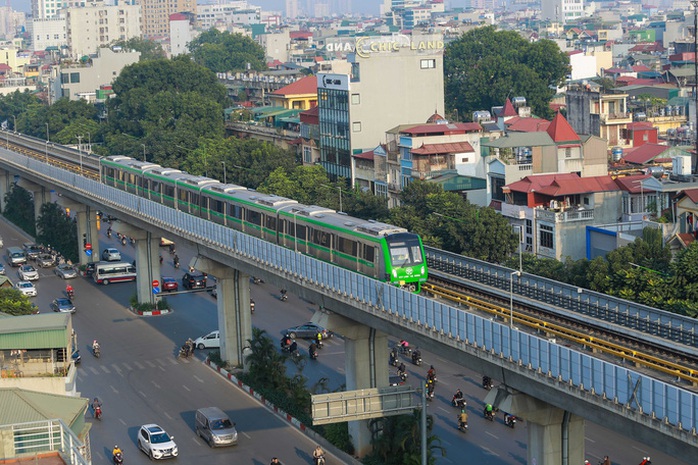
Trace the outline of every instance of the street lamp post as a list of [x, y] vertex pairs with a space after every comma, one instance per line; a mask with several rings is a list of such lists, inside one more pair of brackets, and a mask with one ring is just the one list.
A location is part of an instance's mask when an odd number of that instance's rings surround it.
[[227, 179], [226, 162], [224, 161], [222, 161], [223, 169], [224, 180], [224, 184], [227, 184]]
[[523, 242], [523, 225], [514, 225], [514, 228], [518, 229], [519, 233], [519, 244], [518, 248], [519, 258], [519, 271], [521, 275], [523, 273], [522, 264]]
[[46, 129], [47, 139], [45, 140], [50, 141], [49, 132], [49, 124], [48, 122], [44, 123], [46, 124]]
[[146, 159], [146, 148], [145, 144], [141, 144], [143, 148], [143, 160], [144, 162], [148, 161]]
[[47, 164], [49, 163], [48, 154], [48, 140], [46, 140], [45, 143], [45, 159]]
[[82, 135], [78, 135], [76, 136], [77, 138], [79, 143], [78, 145], [78, 149], [80, 161], [80, 172], [82, 175], [83, 171], [83, 162], [81, 146]]
[[513, 277], [515, 276], [520, 277], [522, 272], [518, 271], [513, 271], [510, 275], [510, 329], [514, 327], [513, 323], [514, 319], [513, 308]]
[[88, 138], [88, 142], [87, 153], [90, 154], [91, 152], [91, 136], [90, 132], [87, 132]]
[[343, 211], [342, 198], [342, 190], [341, 186], [338, 186], [339, 194], [339, 210], [340, 212]]

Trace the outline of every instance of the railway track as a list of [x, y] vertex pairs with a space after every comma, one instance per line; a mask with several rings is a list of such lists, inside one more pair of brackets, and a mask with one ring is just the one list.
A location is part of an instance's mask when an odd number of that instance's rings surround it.
[[422, 287], [422, 291], [440, 299], [448, 301], [458, 306], [466, 306], [482, 314], [500, 321], [510, 322], [513, 312], [513, 325], [517, 328], [538, 334], [549, 339], [554, 339], [562, 344], [595, 353], [600, 357], [622, 364], [630, 363], [641, 369], [652, 370], [669, 381], [682, 380], [698, 391], [698, 358], [679, 350], [672, 351], [653, 344], [644, 339], [632, 336], [624, 332], [622, 327], [616, 327], [600, 320], [595, 324], [590, 324], [573, 317], [565, 317], [560, 314], [554, 314], [533, 306], [516, 303], [510, 309], [508, 296], [504, 298], [475, 285], [465, 285], [459, 280], [446, 274], [430, 270], [430, 280]]
[[[629, 335], [621, 326], [611, 325], [599, 319], [597, 324], [590, 324], [572, 316], [566, 318], [559, 313], [554, 314], [530, 305], [523, 305], [517, 302], [513, 307], [513, 324], [549, 338], [565, 340], [565, 344], [587, 351], [591, 351], [620, 363], [631, 363], [639, 368], [651, 370], [673, 380], [682, 380], [698, 391], [698, 357], [678, 349], [674, 350], [651, 343], [648, 339]], [[437, 262], [430, 260], [431, 271], [430, 281], [424, 285], [423, 291], [437, 298], [449, 301], [458, 306], [465, 306], [502, 321], [509, 321], [511, 317], [509, 302], [492, 290], [488, 291], [476, 283], [465, 284], [467, 280], [438, 271]], [[71, 148], [52, 144], [43, 140], [4, 130], [5, 145], [0, 137], [0, 146], [93, 179], [100, 179], [100, 158], [93, 154], [86, 154]]]

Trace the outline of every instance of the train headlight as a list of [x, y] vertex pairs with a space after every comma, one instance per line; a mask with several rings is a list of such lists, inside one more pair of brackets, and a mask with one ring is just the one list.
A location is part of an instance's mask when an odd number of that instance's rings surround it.
[[393, 277], [396, 278], [397, 278], [397, 270], [395, 269], [393, 269], [392, 272]]

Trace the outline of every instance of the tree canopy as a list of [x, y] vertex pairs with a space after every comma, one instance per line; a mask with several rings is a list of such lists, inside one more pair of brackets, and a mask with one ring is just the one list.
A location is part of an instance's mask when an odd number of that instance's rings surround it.
[[134, 50], [140, 52], [140, 56], [139, 61], [144, 61], [149, 60], [166, 58], [166, 54], [161, 45], [161, 44], [150, 39], [135, 37], [133, 37], [127, 40], [117, 40], [112, 42], [112, 46], [122, 47], [124, 49]]
[[530, 43], [515, 31], [498, 31], [493, 25], [474, 29], [462, 35], [459, 39], [448, 44], [444, 53], [444, 72], [446, 101], [451, 110], [456, 109], [466, 120], [474, 111], [488, 110], [492, 107], [503, 105], [507, 97], [524, 96], [535, 115], [549, 119], [553, 113], [548, 104], [559, 86], [570, 72], [569, 59], [554, 42], [545, 39]]
[[251, 39], [238, 33], [221, 32], [213, 28], [204, 32], [190, 42], [189, 47], [191, 55], [196, 62], [215, 72], [243, 71], [249, 69], [259, 71], [266, 69], [265, 52], [261, 46]]

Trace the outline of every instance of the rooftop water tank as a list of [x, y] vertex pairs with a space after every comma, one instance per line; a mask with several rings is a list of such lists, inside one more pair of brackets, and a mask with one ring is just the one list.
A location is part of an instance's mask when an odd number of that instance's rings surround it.
[[472, 119], [475, 122], [487, 121], [491, 120], [491, 116], [489, 111], [485, 110], [479, 110], [481, 111], [477, 111], [473, 112]]
[[691, 175], [691, 155], [678, 155], [672, 158], [672, 172], [676, 175]]
[[617, 146], [612, 148], [612, 161], [617, 162], [621, 159], [623, 155], [623, 151], [622, 147]]
[[515, 107], [522, 107], [526, 105], [526, 98], [524, 97], [518, 96], [520, 97], [513, 97], [512, 99], [512, 103], [514, 106]]

